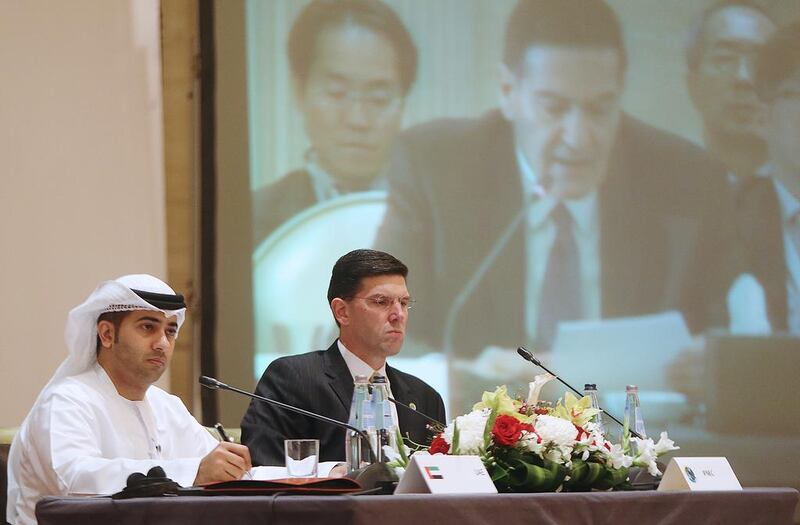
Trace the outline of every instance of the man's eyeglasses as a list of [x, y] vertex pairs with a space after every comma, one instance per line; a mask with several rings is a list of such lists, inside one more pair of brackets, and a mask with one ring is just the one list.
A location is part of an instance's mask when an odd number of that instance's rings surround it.
[[347, 89], [347, 87], [337, 84], [330, 84], [315, 88], [312, 92], [326, 104], [339, 110], [352, 108], [356, 104], [361, 104], [364, 111], [372, 118], [380, 118], [392, 113], [401, 106], [403, 98], [401, 93], [393, 89], [384, 88], [370, 89], [364, 91]]
[[393, 306], [396, 301], [399, 304], [402, 310], [406, 312], [411, 309], [415, 301], [408, 297], [392, 297], [381, 295], [373, 295], [375, 296], [363, 297], [353, 297], [353, 299], [358, 299], [363, 300], [370, 306], [376, 309], [384, 311], [389, 311]]

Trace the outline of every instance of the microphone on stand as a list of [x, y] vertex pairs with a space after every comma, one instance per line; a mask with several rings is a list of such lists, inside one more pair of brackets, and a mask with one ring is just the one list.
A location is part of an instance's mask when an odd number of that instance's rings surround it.
[[[570, 389], [580, 397], [585, 395], [564, 381], [561, 377], [550, 370], [542, 364], [540, 360], [535, 357], [532, 353], [523, 347], [518, 347], [517, 352], [522, 358], [541, 368], [546, 372], [554, 376], [557, 380]], [[597, 407], [616, 423], [623, 427], [625, 426], [621, 421], [605, 410], [601, 407]], [[642, 439], [644, 438], [634, 430], [629, 427], [629, 432], [635, 437]]]
[[338, 427], [356, 432], [362, 441], [368, 447], [371, 463], [377, 463], [377, 457], [374, 451], [369, 438], [365, 432], [347, 423], [297, 407], [275, 400], [271, 399], [230, 386], [214, 378], [207, 376], [200, 376], [199, 383], [205, 387], [214, 390], [226, 390], [240, 394], [251, 398], [286, 410], [295, 412], [317, 420], [323, 421]]
[[453, 382], [451, 360], [453, 359], [454, 347], [454, 338], [456, 323], [469, 298], [475, 293], [478, 287], [497, 259], [506, 247], [525, 218], [532, 204], [547, 194], [546, 189], [538, 184], [532, 196], [526, 197], [520, 209], [497, 238], [492, 246], [465, 283], [461, 291], [457, 294], [448, 310], [443, 329], [443, 348], [448, 364], [448, 399], [451, 404], [458, 388]]
[[410, 406], [398, 401], [391, 397], [387, 397], [387, 400], [396, 405], [404, 408], [418, 415], [432, 424], [443, 428], [447, 425], [421, 412]]

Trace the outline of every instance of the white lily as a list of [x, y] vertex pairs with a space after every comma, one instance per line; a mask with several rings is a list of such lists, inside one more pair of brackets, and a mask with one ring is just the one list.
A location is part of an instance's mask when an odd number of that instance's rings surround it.
[[655, 445], [655, 452], [657, 456], [664, 454], [671, 451], [680, 449], [680, 447], [674, 445], [674, 440], [669, 439], [668, 435], [666, 431], [661, 432], [659, 441]]
[[534, 381], [529, 383], [529, 392], [527, 400], [527, 405], [534, 408], [538, 402], [539, 397], [542, 387], [556, 377], [548, 373], [544, 374], [539, 374], [534, 377]]

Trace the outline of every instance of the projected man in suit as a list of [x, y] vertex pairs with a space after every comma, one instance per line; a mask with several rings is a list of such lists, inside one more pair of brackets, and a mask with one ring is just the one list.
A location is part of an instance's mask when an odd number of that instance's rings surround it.
[[764, 290], [769, 320], [773, 331], [787, 331], [800, 335], [800, 147], [800, 30], [800, 23], [795, 23], [778, 31], [760, 53], [756, 86], [760, 97], [767, 104], [766, 133], [770, 163], [767, 170], [770, 177], [751, 180], [740, 190], [738, 204], [740, 241], [745, 253], [746, 270], [756, 277]]
[[288, 55], [291, 68], [294, 97], [303, 118], [306, 133], [311, 143], [304, 168], [292, 172], [256, 192], [253, 197], [254, 223], [254, 242], [258, 244], [282, 223], [297, 213], [319, 202], [352, 192], [385, 189], [386, 183], [383, 174], [391, 147], [401, 127], [405, 99], [415, 79], [417, 63], [416, 49], [409, 33], [394, 11], [378, 0], [314, 0], [298, 15], [288, 38]]
[[[617, 17], [604, 2], [579, 0], [519, 2], [508, 19], [500, 85], [500, 109], [480, 118], [438, 121], [409, 130], [401, 139], [389, 171], [390, 186], [389, 207], [376, 243], [421, 269], [412, 280], [419, 299], [419, 318], [410, 334], [438, 348], [449, 338], [454, 356], [473, 357], [490, 345], [513, 348], [525, 342], [535, 342], [538, 349], [549, 347], [559, 321], [648, 314], [668, 309], [680, 309], [693, 331], [702, 330], [724, 315], [719, 305], [728, 280], [717, 260], [724, 256], [722, 226], [731, 222], [721, 203], [727, 188], [723, 168], [689, 142], [651, 127], [624, 114], [620, 108], [626, 68], [626, 54]], [[495, 248], [498, 254], [483, 274], [479, 266]], [[469, 281], [477, 285], [465, 298], [462, 292]], [[514, 219], [521, 213], [524, 217], [515, 228]]]
[[[406, 286], [407, 266], [387, 253], [371, 250], [355, 250], [341, 257], [334, 266], [328, 291], [329, 305], [340, 331], [339, 337], [327, 350], [280, 358], [270, 364], [255, 389], [257, 394], [331, 417], [340, 421], [348, 421], [355, 376], [379, 373], [387, 378], [391, 395], [396, 399], [439, 421], [445, 421], [444, 407], [440, 395], [422, 380], [386, 365], [386, 359], [399, 353], [404, 340], [411, 300]], [[242, 442], [249, 446], [254, 465], [282, 465], [284, 461], [283, 439], [315, 438], [320, 440], [320, 461], [345, 460], [345, 432], [336, 426], [278, 409], [264, 403], [252, 401], [242, 421]], [[417, 443], [427, 443], [431, 437], [424, 418], [400, 406], [395, 413], [400, 431]]]
[[757, 97], [755, 89], [755, 64], [758, 50], [776, 30], [775, 24], [761, 7], [753, 0], [722, 0], [709, 7], [703, 14], [693, 33], [687, 49], [688, 85], [690, 96], [703, 121], [703, 138], [708, 151], [727, 166], [730, 181], [734, 183], [756, 174], [766, 160], [766, 146], [763, 129], [765, 116], [764, 105]]

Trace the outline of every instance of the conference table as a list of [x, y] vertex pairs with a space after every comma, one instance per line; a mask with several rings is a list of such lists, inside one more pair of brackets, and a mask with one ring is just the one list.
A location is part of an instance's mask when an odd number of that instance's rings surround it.
[[248, 524], [359, 524], [370, 525], [481, 524], [606, 524], [613, 525], [636, 524], [758, 524], [791, 525], [799, 497], [798, 490], [787, 488], [753, 488], [735, 492], [663, 492], [647, 491], [531, 494], [389, 495], [300, 496], [296, 495], [246, 496], [181, 496], [119, 500], [107, 498], [47, 497], [37, 505], [36, 514], [40, 525], [108, 523], [123, 524], [179, 524], [184, 523], [218, 525], [225, 523]]

